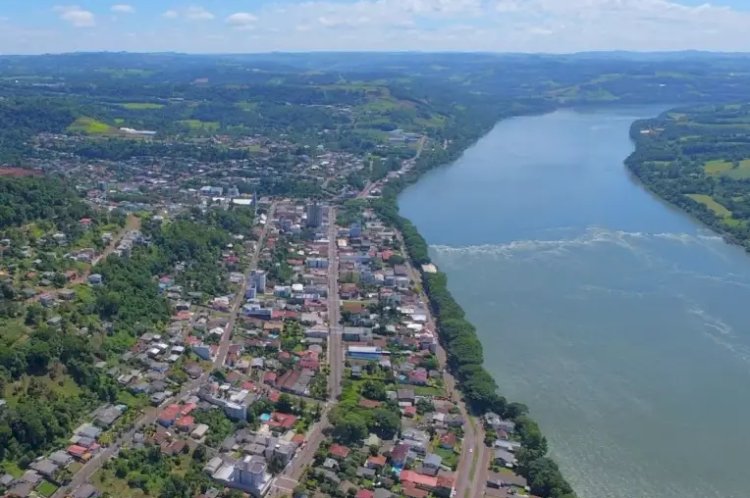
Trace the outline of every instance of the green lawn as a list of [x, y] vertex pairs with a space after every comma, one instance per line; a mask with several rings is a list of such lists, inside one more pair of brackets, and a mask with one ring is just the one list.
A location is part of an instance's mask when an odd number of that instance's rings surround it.
[[726, 160], [715, 160], [707, 161], [704, 165], [704, 172], [709, 175], [720, 175], [729, 177], [736, 180], [742, 180], [750, 178], [750, 159], [743, 159], [736, 168], [734, 163]]
[[220, 123], [216, 121], [203, 121], [196, 119], [187, 119], [178, 121], [178, 123], [183, 125], [191, 129], [191, 130], [200, 131], [212, 132], [217, 131], [220, 127]]
[[442, 458], [442, 464], [452, 468], [458, 463], [459, 455], [454, 451], [449, 449], [445, 449], [438, 446], [433, 452], [438, 455]]
[[166, 106], [163, 104], [143, 102], [129, 102], [120, 104], [120, 106], [126, 109], [131, 110], [155, 110], [164, 108]]
[[750, 159], [745, 159], [739, 162], [739, 166], [726, 173], [728, 176], [736, 180], [742, 180], [750, 178]]
[[100, 135], [112, 133], [116, 131], [113, 127], [105, 123], [89, 117], [78, 117], [67, 129], [68, 131], [74, 133], [82, 133], [90, 135]]
[[442, 388], [431, 386], [416, 386], [414, 389], [415, 395], [426, 396], [443, 396], [446, 394]]
[[734, 166], [732, 162], [724, 160], [712, 160], [706, 162], [703, 167], [706, 174], [711, 175], [717, 175], [725, 173], [732, 170]]
[[685, 194], [690, 198], [695, 201], [706, 206], [709, 209], [715, 213], [718, 217], [723, 218], [731, 218], [732, 214], [728, 209], [720, 204], [714, 200], [711, 196], [703, 194]]
[[0, 319], [0, 342], [10, 346], [12, 345], [27, 333], [28, 330], [23, 323], [22, 318], [18, 318], [16, 319]]
[[52, 483], [46, 480], [44, 480], [36, 487], [36, 491], [43, 496], [48, 497], [55, 493], [57, 491], [58, 487]]
[[16, 478], [23, 476], [24, 471], [20, 468], [16, 462], [6, 460], [1, 462], [0, 463], [0, 469]]

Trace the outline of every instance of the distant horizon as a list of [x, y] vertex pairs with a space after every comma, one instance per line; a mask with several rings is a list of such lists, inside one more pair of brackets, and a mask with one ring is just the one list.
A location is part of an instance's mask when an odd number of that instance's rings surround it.
[[170, 55], [193, 56], [251, 56], [274, 55], [347, 55], [368, 54], [377, 55], [476, 55], [499, 56], [546, 56], [555, 57], [597, 55], [682, 55], [709, 55], [750, 56], [750, 49], [746, 50], [730, 51], [695, 49], [651, 50], [608, 49], [565, 52], [546, 52], [494, 51], [472, 50], [428, 50], [410, 49], [400, 50], [396, 49], [384, 50], [378, 49], [344, 50], [323, 49], [319, 50], [274, 50], [251, 52], [195, 52], [164, 50], [142, 51], [120, 50], [89, 50], [29, 53], [6, 53], [0, 52], [0, 57], [31, 57], [81, 55]]
[[35, 0], [31, 2], [4, 2], [0, 7], [0, 47], [4, 53], [22, 55], [101, 51], [208, 53], [251, 53], [311, 51], [391, 51], [533, 53], [567, 54], [590, 51], [667, 51], [700, 50], [715, 52], [750, 52], [746, 34], [750, 21], [750, 2], [743, 0], [635, 0], [214, 0], [210, 1], [174, 0], [168, 2], [79, 0], [69, 3], [58, 0]]

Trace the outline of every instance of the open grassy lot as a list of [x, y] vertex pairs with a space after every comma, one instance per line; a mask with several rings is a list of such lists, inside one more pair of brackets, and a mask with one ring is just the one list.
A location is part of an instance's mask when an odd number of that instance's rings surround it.
[[187, 127], [192, 130], [199, 131], [213, 132], [218, 130], [220, 127], [220, 123], [216, 121], [203, 121], [196, 119], [187, 119], [178, 121], [178, 123], [183, 125]]
[[131, 110], [154, 110], [161, 109], [166, 106], [163, 104], [144, 102], [129, 102], [120, 104], [120, 106], [126, 109]]
[[732, 214], [728, 209], [720, 204], [714, 200], [711, 196], [703, 194], [685, 194], [690, 198], [695, 201], [705, 206], [715, 213], [718, 217], [723, 218], [731, 218]]
[[52, 495], [57, 491], [58, 487], [54, 484], [46, 480], [42, 480], [36, 488], [36, 491], [44, 497], [48, 497]]
[[712, 160], [704, 163], [704, 170], [706, 174], [711, 175], [718, 175], [732, 170], [734, 167], [733, 163], [725, 160]]
[[116, 129], [105, 123], [90, 117], [78, 117], [67, 129], [68, 131], [74, 133], [81, 133], [91, 135], [102, 135], [116, 132]]
[[732, 162], [724, 160], [715, 160], [707, 161], [704, 165], [704, 172], [709, 175], [718, 175], [730, 177], [736, 180], [742, 180], [750, 178], [750, 159], [743, 159], [737, 166]]

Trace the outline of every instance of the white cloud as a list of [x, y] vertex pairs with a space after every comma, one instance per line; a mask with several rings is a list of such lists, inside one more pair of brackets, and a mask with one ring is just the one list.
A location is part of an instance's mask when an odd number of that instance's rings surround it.
[[215, 15], [201, 6], [191, 6], [185, 9], [179, 10], [170, 9], [162, 13], [162, 17], [168, 19], [174, 19], [181, 18], [192, 21], [207, 21], [215, 19]]
[[122, 14], [131, 14], [135, 12], [135, 8], [131, 5], [127, 4], [114, 4], [116, 5], [112, 5], [110, 10], [115, 13]]
[[71, 5], [67, 6], [56, 6], [52, 9], [58, 13], [61, 19], [69, 23], [75, 27], [92, 27], [96, 25], [95, 17], [93, 13], [76, 5]]
[[187, 20], [200, 21], [212, 20], [216, 17], [213, 14], [202, 7], [196, 6], [191, 6], [185, 11], [184, 16]]
[[245, 12], [238, 12], [233, 14], [232, 14], [226, 18], [226, 23], [231, 26], [240, 29], [249, 29], [255, 24], [258, 19], [255, 15]]

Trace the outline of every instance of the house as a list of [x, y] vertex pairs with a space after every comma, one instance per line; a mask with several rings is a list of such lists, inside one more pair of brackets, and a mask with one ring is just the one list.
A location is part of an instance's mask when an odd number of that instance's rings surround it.
[[101, 285], [103, 282], [103, 278], [101, 274], [90, 274], [88, 278], [88, 283], [92, 285]]
[[54, 479], [54, 477], [58, 470], [58, 466], [53, 462], [49, 459], [44, 459], [32, 462], [29, 466], [32, 469], [36, 471], [43, 476], [50, 479]]
[[511, 472], [503, 473], [492, 473], [488, 476], [487, 483], [487, 488], [499, 488], [515, 486], [521, 488], [526, 488], [528, 484], [526, 478]]
[[273, 429], [289, 430], [293, 428], [297, 420], [296, 416], [290, 414], [286, 414], [278, 412], [274, 412], [271, 414], [271, 418], [268, 422], [268, 425]]
[[169, 427], [174, 424], [178, 417], [180, 413], [180, 406], [176, 404], [172, 404], [165, 408], [159, 416], [157, 420], [159, 424], [165, 427]]
[[355, 498], [373, 498], [374, 496], [374, 492], [370, 490], [365, 489], [361, 489], [356, 493]]
[[415, 395], [413, 389], [397, 389], [397, 402], [412, 403], [412, 405], [415, 401]]
[[515, 466], [517, 462], [515, 456], [511, 453], [505, 450], [501, 449], [496, 449], [494, 455], [494, 460], [496, 464], [503, 465], [507, 467], [511, 467]]
[[498, 448], [513, 453], [521, 448], [521, 443], [515, 441], [511, 441], [507, 440], [497, 439], [493, 444], [493, 448]]
[[72, 493], [72, 498], [95, 498], [101, 495], [96, 488], [90, 484], [84, 483], [83, 485], [79, 486], [77, 490]]
[[407, 375], [409, 384], [417, 385], [422, 386], [427, 385], [428, 379], [428, 373], [426, 369], [422, 368], [418, 368], [408, 373], [408, 377]]
[[451, 432], [447, 432], [447, 433], [443, 435], [440, 439], [440, 447], [444, 449], [454, 449], [457, 443], [457, 438], [456, 434]]
[[425, 457], [423, 461], [422, 468], [422, 473], [427, 475], [436, 476], [440, 469], [442, 463], [442, 459], [439, 455], [432, 453], [428, 453]]
[[437, 487], [437, 478], [433, 476], [428, 476], [409, 470], [404, 470], [400, 473], [399, 478], [404, 488], [413, 487], [427, 491], [434, 491]]
[[333, 444], [329, 449], [329, 453], [335, 458], [342, 460], [348, 457], [349, 453], [350, 453], [350, 449], [344, 446], [337, 444]]
[[370, 456], [367, 460], [365, 465], [367, 468], [379, 470], [385, 466], [386, 462], [386, 457], [382, 455], [378, 455], [374, 456]]
[[398, 443], [392, 450], [390, 454], [391, 463], [395, 466], [402, 466], [407, 463], [409, 450], [409, 446], [403, 443]]

